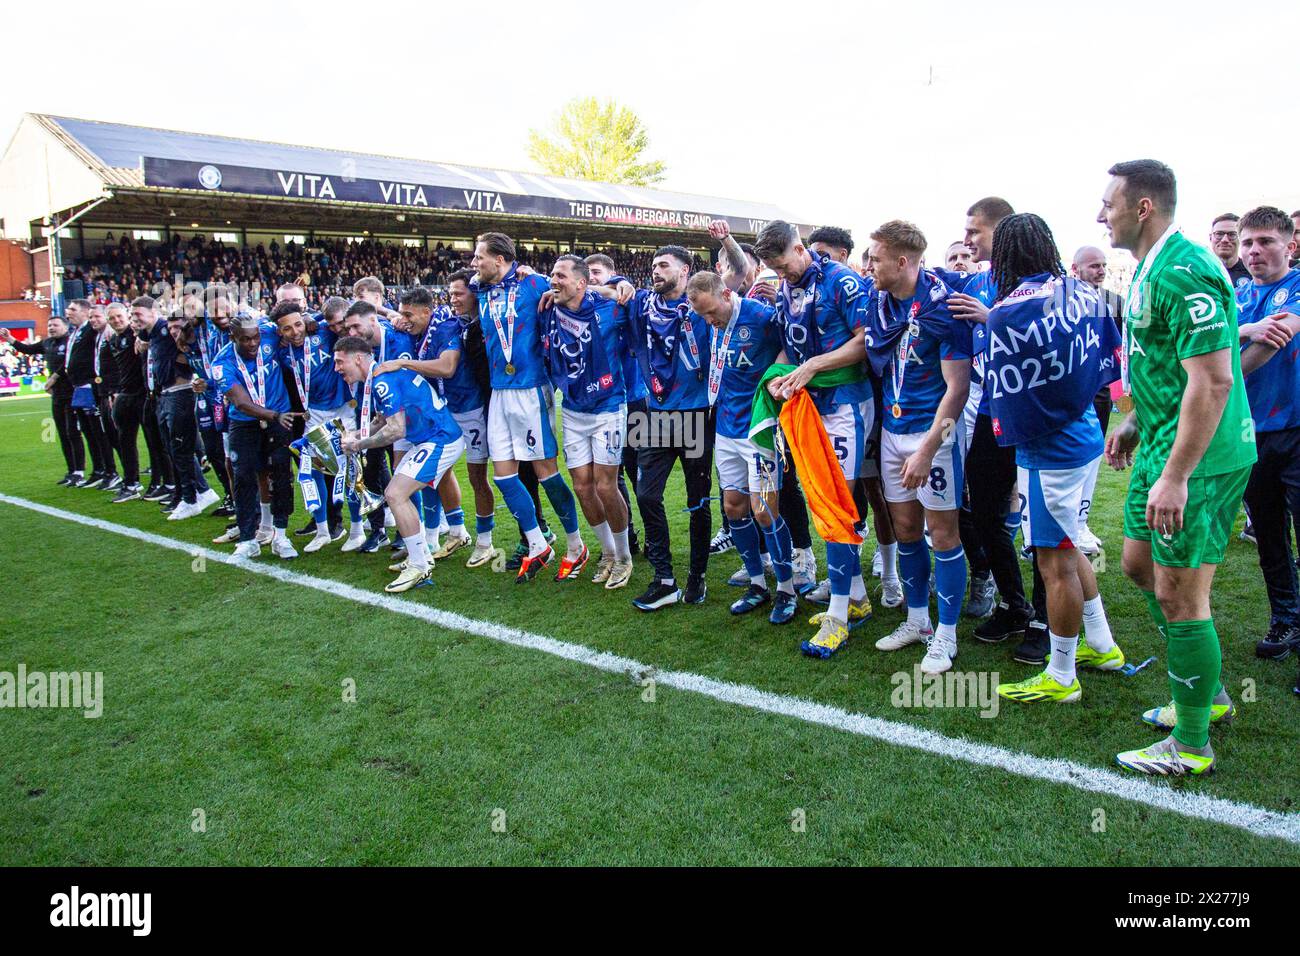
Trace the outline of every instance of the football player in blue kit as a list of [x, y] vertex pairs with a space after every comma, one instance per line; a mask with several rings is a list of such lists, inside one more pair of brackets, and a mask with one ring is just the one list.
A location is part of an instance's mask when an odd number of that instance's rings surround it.
[[[620, 350], [628, 420], [635, 416], [643, 421], [646, 414], [647, 389], [631, 346], [628, 326], [624, 323]], [[629, 512], [628, 536], [630, 552], [635, 555], [639, 549], [638, 535], [631, 514], [632, 500], [628, 490], [627, 480], [635, 486], [637, 471], [637, 451], [625, 441], [618, 483], [619, 492]], [[613, 258], [603, 253], [595, 253], [585, 257], [590, 276], [589, 286], [618, 285], [627, 281], [616, 272]], [[623, 306], [633, 293], [630, 283], [624, 285], [625, 297], [619, 304]]]
[[[781, 281], [776, 300], [777, 320], [783, 334], [783, 348], [776, 362], [796, 365], [794, 372], [768, 381], [770, 394], [784, 400], [806, 387], [815, 374], [845, 370], [843, 384], [807, 389], [837, 456], [837, 463], [850, 490], [859, 477], [873, 423], [872, 391], [864, 362], [867, 311], [871, 293], [866, 282], [852, 270], [825, 257], [807, 251], [794, 225], [777, 219], [759, 231], [754, 248], [759, 258]], [[829, 610], [815, 616], [818, 633], [801, 645], [804, 653], [825, 658], [836, 652], [848, 639], [850, 628], [870, 618], [872, 612], [862, 575], [859, 544], [827, 543], [827, 565], [830, 582]]]
[[1099, 390], [1119, 378], [1120, 337], [1110, 302], [1082, 280], [1066, 276], [1052, 233], [1040, 216], [1016, 213], [1000, 221], [994, 236], [995, 303], [986, 322], [985, 378], [994, 433], [1000, 446], [1015, 448], [1019, 490], [1026, 503], [1024, 530], [1027, 543], [1034, 547], [1045, 587], [1051, 653], [1044, 671], [1027, 679], [997, 687], [999, 696], [1024, 703], [1078, 701], [1083, 692], [1075, 670], [1082, 665], [1109, 672], [1121, 669], [1126, 661], [1112, 636], [1090, 561], [1079, 548], [1089, 486], [1095, 478], [1104, 442], [1093, 400]]
[[775, 625], [792, 621], [797, 605], [793, 574], [793, 548], [789, 529], [779, 514], [779, 490], [783, 475], [774, 451], [763, 449], [748, 437], [754, 396], [762, 376], [782, 350], [783, 341], [773, 308], [757, 300], [746, 298], [727, 288], [719, 274], [703, 270], [689, 279], [686, 292], [694, 314], [711, 326], [711, 342], [707, 381], [708, 399], [716, 414], [714, 460], [733, 541], [751, 579], [746, 593], [729, 607], [732, 614], [746, 614], [771, 601], [759, 547], [759, 534], [765, 535], [777, 583], [777, 596], [768, 620]]
[[488, 415], [488, 450], [493, 462], [494, 480], [528, 540], [528, 553], [521, 562], [515, 582], [531, 582], [554, 555], [540, 528], [535, 505], [518, 475], [520, 461], [530, 462], [567, 535], [565, 561], [572, 565], [586, 558], [579, 527], [576, 502], [555, 461], [558, 450], [554, 427], [554, 389], [549, 380], [542, 350], [542, 333], [538, 313], [540, 299], [549, 289], [549, 284], [536, 274], [518, 276], [514, 240], [502, 233], [490, 232], [478, 236], [472, 262], [477, 274], [470, 284], [477, 298], [487, 357], [492, 391]]
[[233, 467], [236, 513], [240, 534], [235, 556], [247, 558], [259, 556], [261, 549], [256, 537], [259, 525], [259, 475], [267, 472], [273, 528], [270, 544], [274, 555], [286, 560], [298, 555], [285, 534], [294, 501], [289, 448], [294, 417], [284, 379], [274, 355], [279, 341], [273, 326], [264, 326], [252, 316], [240, 316], [232, 322], [232, 339], [213, 361], [212, 372], [217, 388], [229, 405], [230, 459]]
[[[357, 299], [344, 314], [343, 327], [346, 336], [359, 337], [371, 344], [375, 361], [380, 364], [393, 359], [412, 358], [414, 351], [414, 344], [408, 335], [397, 330], [387, 322], [380, 321], [376, 307], [365, 299]], [[364, 483], [371, 492], [380, 493], [386, 488], [389, 474], [385, 447], [368, 448], [364, 457]], [[375, 553], [386, 540], [384, 509], [378, 508], [370, 514], [370, 533], [358, 550], [362, 553]], [[358, 403], [355, 412], [359, 415], [360, 398], [354, 394], [352, 399]]]
[[[551, 302], [539, 315], [545, 332], [545, 350], [551, 380], [562, 393], [562, 425], [566, 463], [583, 513], [601, 545], [601, 555], [592, 581], [612, 590], [627, 586], [633, 568], [628, 536], [629, 511], [617, 487], [626, 435], [626, 393], [623, 376], [622, 347], [626, 314], [614, 300], [588, 293], [590, 271], [584, 259], [572, 254], [557, 257], [550, 276]], [[581, 571], [583, 562], [562, 562], [556, 580], [576, 578]]]
[[[993, 302], [992, 269], [970, 272], [964, 284], [946, 300], [951, 313], [972, 323], [972, 367], [970, 393], [965, 411], [968, 439], [966, 476], [975, 535], [986, 554], [1000, 600], [992, 615], [975, 627], [974, 638], [985, 643], [1000, 643], [1012, 638], [1025, 638], [1012, 654], [1016, 660], [1032, 664], [1043, 664], [1048, 647], [1046, 621], [1037, 621], [1025, 591], [1019, 557], [1014, 546], [1014, 527], [1020, 515], [1014, 450], [999, 446], [993, 434], [988, 400], [983, 386], [986, 337], [983, 323]], [[1015, 211], [1005, 199], [985, 196], [967, 209], [964, 243], [975, 264], [991, 263], [993, 235], [997, 225]], [[984, 597], [971, 591], [975, 600]]]
[[[411, 368], [429, 379], [440, 396], [447, 401], [446, 381], [459, 366], [461, 346], [461, 323], [448, 307], [436, 307], [432, 292], [418, 285], [405, 291], [399, 299], [399, 315], [393, 326], [413, 337], [414, 353], [413, 358], [392, 360], [379, 366], [377, 373]], [[434, 560], [443, 560], [472, 542], [465, 525], [460, 486], [453, 471], [448, 471], [437, 488], [427, 487], [421, 490], [420, 506], [425, 532], [426, 543]], [[442, 525], [447, 527], [448, 539], [445, 546], [440, 539]], [[408, 442], [401, 442], [403, 452], [409, 448]]]
[[[276, 325], [280, 339], [277, 360], [287, 372], [307, 417], [306, 428], [347, 416], [349, 392], [345, 382], [335, 373], [330, 346], [334, 337], [323, 327], [309, 335], [306, 330], [306, 319], [298, 302], [284, 301], [272, 310], [271, 319]], [[300, 455], [299, 483], [305, 504], [315, 518], [315, 534], [303, 549], [304, 553], [313, 553], [344, 536], [342, 528], [332, 535], [329, 524], [329, 510], [332, 498], [333, 482], [320, 470], [312, 467], [312, 455]]]
[[[870, 336], [872, 365], [881, 369], [884, 391], [881, 472], [899, 546], [899, 568], [908, 609], [906, 621], [875, 644], [878, 649], [893, 651], [922, 641], [929, 646], [920, 667], [926, 674], [947, 672], [956, 653], [956, 627], [966, 589], [966, 561], [959, 534], [958, 511], [962, 504], [966, 437], [962, 413], [968, 397], [971, 366], [971, 328], [968, 322], [953, 317], [944, 302], [952, 290], [938, 274], [920, 267], [927, 243], [921, 231], [912, 224], [894, 219], [872, 232], [869, 260], [876, 286]], [[929, 614], [930, 553], [923, 532], [928, 526], [934, 545], [939, 628], [932, 631]]]
[[413, 370], [401, 370], [376, 374], [376, 361], [369, 340], [347, 335], [334, 345], [335, 368], [346, 382], [361, 394], [359, 428], [346, 433], [341, 442], [345, 453], [382, 448], [404, 438], [410, 445], [385, 489], [385, 498], [407, 550], [407, 558], [397, 578], [384, 589], [391, 593], [400, 593], [428, 583], [433, 568], [413, 496], [424, 487], [436, 487], [464, 450], [460, 430], [445, 403], [428, 380]]
[[1271, 611], [1269, 631], [1255, 646], [1259, 657], [1279, 660], [1300, 649], [1300, 605], [1297, 600], [1297, 579], [1288, 535], [1289, 514], [1300, 514], [1300, 376], [1297, 372], [1300, 340], [1293, 337], [1300, 329], [1300, 271], [1288, 264], [1296, 248], [1290, 217], [1279, 208], [1263, 206], [1249, 211], [1238, 221], [1241, 256], [1252, 278], [1236, 287], [1240, 341], [1244, 349], [1241, 360], [1256, 439], [1258, 457], [1243, 494], [1254, 527], [1260, 563]]

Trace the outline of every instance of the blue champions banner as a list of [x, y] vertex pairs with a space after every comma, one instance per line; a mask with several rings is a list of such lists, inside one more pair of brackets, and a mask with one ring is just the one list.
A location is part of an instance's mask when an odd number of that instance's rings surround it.
[[679, 210], [452, 187], [429, 184], [294, 171], [143, 157], [145, 186], [244, 194], [327, 202], [375, 204], [415, 209], [438, 209], [644, 226], [704, 232], [711, 218], [725, 219], [733, 231], [755, 235], [768, 220], [722, 216], [700, 211]]
[[1084, 413], [1099, 390], [1119, 378], [1120, 332], [1108, 300], [1082, 281], [1069, 277], [1052, 277], [1045, 273], [1026, 278], [1015, 290], [994, 305], [987, 318], [988, 341], [986, 379], [994, 435], [999, 446], [1013, 446], [1034, 440], [1068, 425]]

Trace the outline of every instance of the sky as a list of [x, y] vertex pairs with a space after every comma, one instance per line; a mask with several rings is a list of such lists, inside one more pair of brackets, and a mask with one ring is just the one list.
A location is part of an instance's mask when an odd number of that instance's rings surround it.
[[[10, 37], [3, 56], [9, 91], [0, 107], [5, 142], [25, 111], [532, 171], [525, 148], [528, 130], [546, 127], [569, 99], [587, 94], [613, 99], [639, 113], [651, 137], [649, 156], [667, 163], [666, 189], [773, 202], [799, 222], [848, 226], [861, 250], [874, 226], [893, 218], [911, 219], [927, 234], [932, 262], [962, 233], [965, 209], [980, 196], [998, 195], [1047, 219], [1067, 260], [1079, 244], [1108, 245], [1095, 217], [1111, 163], [1150, 156], [1170, 164], [1179, 181], [1179, 221], [1192, 238], [1205, 242], [1212, 216], [1264, 203], [1300, 208], [1300, 126], [1294, 115], [1300, 68], [1290, 50], [1300, 26], [1300, 3], [1259, 0], [1240, 8], [1223, 2], [1033, 3], [769, 3], [665, 5], [501, 2], [461, 6], [380, 0], [350, 6], [230, 0], [215, 7], [141, 1], [106, 14], [104, 4], [65, 0], [55, 6], [23, 3], [6, 12]], [[79, 41], [79, 49], [31, 42], [48, 36]], [[364, 23], [349, 22], [346, 11], [364, 11]]]

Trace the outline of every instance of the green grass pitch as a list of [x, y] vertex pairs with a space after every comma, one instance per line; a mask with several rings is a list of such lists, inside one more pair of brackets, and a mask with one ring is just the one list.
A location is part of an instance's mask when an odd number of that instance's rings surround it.
[[[105, 702], [99, 720], [69, 710], [1, 709], [0, 865], [383, 864], [1299, 864], [1300, 846], [1067, 786], [1030, 779], [660, 687], [651, 702], [637, 681], [209, 562], [196, 571], [190, 556], [0, 503], [6, 553], [0, 669], [103, 671]], [[891, 674], [911, 669], [923, 652], [878, 653], [871, 644], [902, 617], [882, 608], [830, 662], [803, 658], [797, 648], [811, 627], [769, 627], [764, 616], [730, 617], [734, 552], [713, 561], [707, 605], [642, 615], [629, 605], [650, 575], [642, 559], [626, 591], [606, 592], [586, 580], [561, 585], [544, 576], [525, 588], [454, 558], [434, 570], [436, 585], [405, 598], [629, 657], [663, 669], [688, 671], [1035, 755], [1107, 768], [1115, 752], [1157, 739], [1137, 714], [1168, 699], [1162, 648], [1139, 596], [1111, 559], [1099, 576], [1115, 635], [1130, 660], [1160, 659], [1134, 677], [1083, 671], [1084, 700], [1076, 706], [1004, 706], [992, 720], [969, 708], [899, 709], [891, 705]], [[1283, 812], [1293, 812], [1299, 778], [1300, 706], [1291, 693], [1296, 664], [1258, 661], [1252, 647], [1267, 624], [1267, 605], [1253, 547], [1234, 539], [1213, 593], [1228, 686], [1242, 710], [1235, 725], [1212, 732], [1221, 771], [1209, 779], [1163, 783]], [[56, 487], [63, 465], [41, 399], [0, 402], [0, 492], [205, 546], [224, 524], [210, 517], [167, 523], [154, 503], [107, 504], [108, 494]], [[378, 591], [389, 579], [386, 555], [343, 555], [335, 548], [293, 561], [291, 569]], [[1009, 648], [977, 644], [963, 618], [957, 669], [1020, 679], [1030, 670], [1009, 660]], [[1117, 552], [1125, 477], [1104, 469], [1091, 526]], [[675, 551], [684, 570], [686, 534], [680, 477], [669, 479]], [[513, 522], [499, 510], [497, 544], [512, 537]]]

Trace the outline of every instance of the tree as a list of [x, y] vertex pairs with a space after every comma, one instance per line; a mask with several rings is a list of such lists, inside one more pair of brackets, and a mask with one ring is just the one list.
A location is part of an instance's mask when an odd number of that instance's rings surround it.
[[532, 129], [529, 134], [528, 155], [546, 172], [553, 175], [622, 184], [644, 186], [663, 180], [666, 171], [665, 164], [657, 160], [642, 161], [642, 155], [649, 145], [648, 134], [635, 112], [612, 101], [601, 102], [594, 97], [582, 97], [570, 101], [557, 118], [549, 135]]

